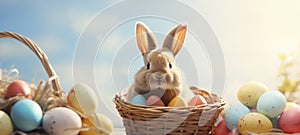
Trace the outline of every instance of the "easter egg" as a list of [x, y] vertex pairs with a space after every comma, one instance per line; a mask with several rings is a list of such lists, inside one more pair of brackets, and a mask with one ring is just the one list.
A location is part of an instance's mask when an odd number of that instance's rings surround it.
[[96, 94], [93, 89], [86, 84], [84, 83], [77, 83], [70, 91], [67, 96], [67, 100], [69, 105], [78, 111], [88, 116], [89, 115], [94, 114], [98, 106], [98, 100]]
[[269, 90], [268, 89], [263, 83], [257, 82], [252, 81], [245, 84], [238, 90], [238, 98], [241, 103], [249, 107], [255, 108], [257, 104], [258, 100], [262, 94]]
[[113, 129], [113, 124], [111, 120], [106, 116], [102, 114], [98, 113], [97, 112], [96, 117], [92, 116], [88, 118], [83, 118], [82, 121], [83, 125], [85, 124], [91, 129], [87, 131], [82, 131], [81, 130], [80, 135], [107, 135], [111, 134], [111, 133]]
[[240, 103], [235, 103], [237, 104], [230, 105], [226, 110], [224, 117], [226, 124], [227, 128], [231, 130], [232, 132], [232, 130], [237, 129], [237, 125], [239, 120], [245, 115], [251, 112], [250, 111], [245, 105], [244, 105]]
[[277, 91], [268, 91], [262, 95], [258, 101], [257, 106], [257, 110], [258, 112], [263, 114], [269, 117], [270, 118], [274, 118], [280, 115], [284, 110], [287, 102], [285, 97], [281, 92]]
[[291, 108], [300, 108], [299, 105], [293, 102], [287, 102], [285, 110], [287, 110]]
[[290, 134], [296, 133], [300, 133], [300, 109], [298, 108], [293, 108], [289, 109], [283, 112], [280, 117], [278, 121], [279, 127], [282, 130], [286, 133], [292, 133]]
[[79, 132], [79, 128], [81, 128], [82, 124], [81, 120], [77, 113], [70, 109], [65, 107], [57, 107], [49, 110], [44, 114], [43, 121], [42, 126], [43, 124], [43, 128], [48, 134], [55, 135], [77, 135]]
[[165, 106], [164, 102], [161, 100], [162, 99], [157, 96], [153, 95], [151, 96], [147, 99], [146, 104], [148, 106]]
[[249, 132], [254, 133], [266, 133], [271, 131], [272, 129], [272, 124], [270, 120], [264, 115], [259, 113], [250, 113], [248, 114], [247, 114], [240, 119], [238, 123], [238, 128], [239, 132], [243, 135], [248, 135]]
[[28, 132], [33, 130], [37, 128], [41, 122], [43, 113], [42, 112], [41, 107], [35, 102], [31, 100], [27, 99], [23, 100], [21, 100], [14, 104], [12, 107], [10, 114], [12, 120], [14, 125], [19, 129], [23, 131]]
[[231, 132], [227, 127], [224, 119], [222, 119], [222, 120], [217, 126], [215, 129], [215, 135], [227, 135]]
[[7, 90], [5, 96], [6, 99], [19, 95], [26, 96], [24, 97], [30, 98], [31, 96], [31, 90], [29, 86], [25, 81], [20, 80], [16, 80], [12, 82], [12, 84], [11, 82], [7, 88]]
[[10, 117], [4, 112], [0, 110], [0, 129], [1, 135], [11, 135], [13, 131], [13, 127]]
[[142, 95], [138, 94], [136, 95], [132, 98], [130, 102], [131, 104], [140, 105], [146, 105], [146, 98]]
[[194, 106], [206, 104], [208, 103], [206, 101], [205, 98], [200, 95], [195, 95], [188, 103], [189, 106]]
[[180, 96], [176, 96], [169, 102], [168, 106], [171, 107], [182, 107], [187, 106], [187, 104], [185, 100], [181, 97]]

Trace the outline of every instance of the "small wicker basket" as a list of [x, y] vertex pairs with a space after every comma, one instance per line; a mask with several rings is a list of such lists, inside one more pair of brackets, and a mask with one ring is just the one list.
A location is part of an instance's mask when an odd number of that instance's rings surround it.
[[201, 95], [207, 100], [208, 104], [204, 105], [184, 107], [162, 107], [144, 106], [134, 105], [129, 103], [124, 100], [124, 94], [119, 93], [115, 95], [114, 102], [116, 104], [116, 108], [123, 119], [123, 123], [125, 127], [127, 135], [158, 135], [162, 134], [183, 135], [206, 135], [213, 134], [213, 128], [215, 123], [225, 104], [218, 96], [214, 94], [210, 94], [209, 92], [199, 89], [195, 87], [191, 87], [191, 89], [195, 95]]
[[[55, 107], [62, 106], [66, 106], [66, 101], [64, 97], [63, 96], [63, 91], [62, 91], [60, 86], [59, 79], [51, 65], [46, 55], [33, 41], [26, 37], [16, 33], [10, 32], [0, 32], [0, 38], [10, 38], [15, 39], [21, 42], [25, 45], [38, 57], [44, 68], [49, 77], [49, 80], [45, 83], [42, 81], [39, 82], [38, 87], [31, 83], [30, 87], [32, 91], [32, 100], [36, 101], [41, 107], [43, 112], [45, 112], [50, 109]], [[25, 98], [26, 97], [20, 96], [13, 97], [5, 100], [6, 87], [7, 89], [8, 85], [16, 78], [5, 78], [1, 77], [0, 80], [0, 109], [8, 113], [9, 114], [10, 109], [12, 105], [16, 102]], [[42, 129], [40, 126], [38, 129], [33, 131], [29, 133], [23, 133], [19, 131], [15, 130], [13, 134], [16, 135], [20, 134], [23, 135], [29, 134], [32, 135], [46, 134]]]

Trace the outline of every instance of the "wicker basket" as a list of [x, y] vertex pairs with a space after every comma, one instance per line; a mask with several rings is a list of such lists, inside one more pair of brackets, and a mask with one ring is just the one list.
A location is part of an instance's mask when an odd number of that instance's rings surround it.
[[212, 130], [213, 130], [214, 125], [225, 104], [219, 97], [214, 94], [201, 90], [195, 87], [190, 87], [194, 94], [199, 94], [203, 96], [207, 100], [208, 104], [191, 107], [162, 107], [144, 106], [134, 105], [129, 103], [124, 100], [125, 95], [120, 93], [115, 96], [114, 101], [116, 105], [116, 108], [123, 119], [123, 123], [126, 130], [126, 134], [131, 135], [152, 135], [169, 134], [180, 135], [206, 135], [213, 134]]
[[[63, 97], [63, 93], [60, 86], [59, 79], [48, 60], [47, 56], [46, 55], [33, 41], [28, 38], [13, 32], [0, 32], [0, 38], [12, 38], [17, 40], [21, 42], [29, 48], [38, 57], [44, 68], [49, 77], [49, 80], [44, 83], [42, 80], [36, 87], [33, 83], [30, 86], [32, 90], [32, 100], [36, 101], [41, 107], [44, 113], [45, 112], [52, 108], [60, 106], [66, 106], [65, 98]], [[21, 96], [17, 96], [12, 98], [6, 99], [5, 100], [4, 95], [6, 91], [7, 86], [15, 79], [13, 78], [8, 79], [2, 78], [0, 78], [0, 109], [8, 113], [9, 114], [10, 109], [12, 105], [16, 102], [25, 98], [25, 97]], [[37, 135], [41, 134], [45, 134], [45, 133], [40, 126], [38, 129], [27, 134]], [[17, 134], [26, 135], [26, 134], [19, 131], [16, 131], [12, 134]]]

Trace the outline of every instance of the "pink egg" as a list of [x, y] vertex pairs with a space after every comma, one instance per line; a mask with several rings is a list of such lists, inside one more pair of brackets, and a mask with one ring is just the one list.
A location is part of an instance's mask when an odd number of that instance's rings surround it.
[[227, 128], [226, 124], [224, 119], [222, 119], [222, 120], [217, 126], [215, 129], [215, 135], [226, 135], [230, 134], [231, 131]]
[[31, 96], [31, 90], [29, 86], [25, 81], [20, 80], [16, 80], [14, 81], [10, 84], [9, 85], [7, 88], [6, 94], [5, 97], [6, 99], [17, 96], [18, 95], [22, 95], [28, 98], [32, 97]]
[[300, 109], [298, 108], [291, 108], [283, 112], [278, 121], [279, 128], [285, 132], [286, 133], [300, 133]]
[[165, 106], [163, 102], [158, 96], [153, 95], [151, 96], [147, 99], [146, 104], [148, 106]]
[[207, 102], [204, 97], [203, 97], [200, 95], [195, 95], [188, 103], [189, 106], [195, 106], [200, 105], [207, 104]]

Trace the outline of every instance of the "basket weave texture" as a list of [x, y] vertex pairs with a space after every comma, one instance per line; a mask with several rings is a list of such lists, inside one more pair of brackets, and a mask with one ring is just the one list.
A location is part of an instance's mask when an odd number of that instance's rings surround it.
[[[26, 37], [16, 33], [12, 32], [0, 32], [0, 38], [11, 38], [19, 41], [25, 45], [38, 57], [44, 68], [49, 78], [49, 80], [44, 81], [40, 81], [37, 86], [33, 83], [29, 85], [32, 91], [31, 94], [31, 99], [36, 102], [41, 106], [43, 112], [45, 112], [55, 107], [64, 106], [66, 107], [66, 101], [60, 86], [59, 79], [54, 70], [49, 62], [48, 58], [44, 52], [37, 46], [37, 44], [30, 39]], [[0, 74], [0, 109], [8, 114], [9, 114], [11, 108], [13, 104], [20, 100], [25, 99], [25, 97], [23, 96], [17, 96], [7, 99], [5, 99], [6, 88], [7, 88], [10, 83], [15, 79], [17, 79], [15, 77], [11, 77], [8, 75], [4, 76], [3, 77], [1, 71]], [[16, 129], [14, 129], [13, 135], [37, 135], [46, 134], [41, 127], [37, 127], [39, 128], [31, 132], [25, 133], [21, 132]], [[14, 70], [12, 71], [16, 71], [18, 70]], [[1, 135], [1, 130], [0, 133]]]
[[202, 90], [195, 87], [191, 87], [191, 90], [197, 95], [201, 95], [207, 100], [208, 104], [195, 106], [183, 107], [165, 107], [147, 106], [143, 106], [131, 104], [125, 101], [124, 96], [119, 93], [114, 97], [114, 103], [116, 104], [116, 108], [123, 119], [123, 123], [125, 127], [127, 135], [159, 135], [163, 134], [178, 135], [206, 135], [213, 134], [212, 130], [213, 130], [214, 125], [225, 104], [217, 95]]

